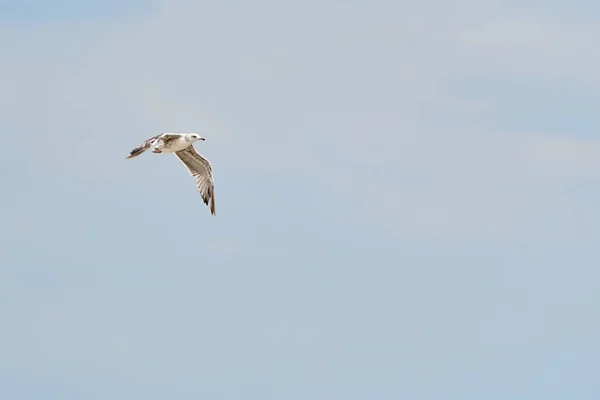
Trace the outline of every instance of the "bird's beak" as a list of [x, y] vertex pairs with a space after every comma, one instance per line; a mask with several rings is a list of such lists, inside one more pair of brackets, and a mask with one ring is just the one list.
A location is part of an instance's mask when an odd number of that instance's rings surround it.
[[200, 137], [199, 140], [205, 141], [205, 138], [204, 137]]

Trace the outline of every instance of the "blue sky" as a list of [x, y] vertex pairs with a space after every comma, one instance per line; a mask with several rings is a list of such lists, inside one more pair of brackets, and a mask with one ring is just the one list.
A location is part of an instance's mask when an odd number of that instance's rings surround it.
[[[231, 0], [224, 2], [56, 2], [22, 2], [19, 13], [1, 8], [0, 123], [5, 151], [0, 163], [5, 190], [0, 198], [0, 250], [0, 397], [10, 399], [343, 399], [596, 399], [598, 395], [600, 284], [597, 244], [600, 233], [600, 121], [596, 114], [600, 81], [594, 3], [522, 2], [480, 2], [312, 1], [272, 4]], [[195, 190], [193, 180], [174, 157], [148, 154], [130, 161], [124, 157], [143, 140], [162, 131], [196, 131], [208, 138], [196, 148], [214, 164], [218, 216], [212, 218]]]
[[116, 1], [88, 0], [84, 2], [73, 0], [56, 0], [52, 1], [38, 0], [4, 0], [0, 5], [0, 17], [6, 22], [14, 22], [25, 23], [33, 21], [42, 23], [48, 21], [59, 22], [68, 22], [74, 19], [85, 19], [118, 18], [131, 16], [149, 10], [153, 5], [152, 0], [128, 0]]

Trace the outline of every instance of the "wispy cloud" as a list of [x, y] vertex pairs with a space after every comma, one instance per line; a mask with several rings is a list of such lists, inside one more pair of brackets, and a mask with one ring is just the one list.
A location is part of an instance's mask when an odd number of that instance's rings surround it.
[[[87, 170], [115, 169], [105, 163], [106, 154], [119, 155], [113, 139], [127, 148], [157, 130], [202, 130], [215, 143], [227, 144], [229, 150], [210, 149], [221, 162], [268, 173], [303, 174], [346, 187], [341, 193], [358, 191], [378, 214], [385, 210], [382, 220], [405, 221], [412, 214], [413, 224], [397, 224], [408, 233], [418, 229], [451, 235], [472, 224], [472, 232], [501, 230], [510, 235], [524, 227], [508, 220], [522, 221], [547, 196], [558, 196], [567, 182], [595, 174], [595, 145], [575, 139], [558, 139], [526, 125], [504, 133], [484, 122], [486, 117], [510, 105], [494, 102], [494, 86], [486, 96], [478, 98], [455, 89], [467, 83], [466, 74], [475, 72], [478, 77], [528, 76], [542, 69], [543, 75], [580, 73], [578, 63], [551, 62], [532, 50], [546, 49], [548, 58], [564, 58], [585, 44], [586, 30], [573, 24], [559, 24], [552, 20], [492, 19], [461, 25], [442, 23], [444, 36], [433, 34], [440, 21], [424, 19], [405, 25], [360, 19], [356, 9], [347, 8], [334, 26], [321, 17], [304, 15], [312, 21], [311, 30], [283, 15], [265, 25], [250, 29], [250, 22], [233, 17], [247, 33], [238, 37], [217, 26], [208, 16], [220, 10], [190, 6], [165, 10], [129, 27], [117, 28], [84, 52], [65, 69], [60, 68], [32, 104], [25, 96], [16, 107], [29, 102], [39, 116], [46, 114], [45, 128], [76, 140], [72, 144], [80, 155], [70, 159], [63, 171], [73, 162]], [[413, 176], [423, 184], [405, 186], [401, 178], [379, 182], [370, 165], [387, 171], [387, 175]], [[58, 152], [61, 144], [47, 135], [38, 157]], [[208, 34], [220, 30], [222, 43], [215, 48]], [[28, 80], [22, 93], [32, 92], [34, 81]], [[595, 72], [578, 78], [594, 81]], [[556, 201], [574, 208], [569, 198]], [[70, 126], [59, 126], [68, 114]], [[272, 28], [279, 28], [279, 35], [272, 36]], [[39, 78], [48, 81], [47, 71]]]

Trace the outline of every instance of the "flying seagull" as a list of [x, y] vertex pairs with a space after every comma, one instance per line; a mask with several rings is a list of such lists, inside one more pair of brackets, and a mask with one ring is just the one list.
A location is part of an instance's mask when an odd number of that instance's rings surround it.
[[134, 158], [140, 155], [153, 146], [152, 152], [157, 154], [166, 153], [174, 153], [185, 166], [196, 181], [197, 188], [205, 204], [209, 206], [211, 214], [215, 216], [215, 207], [214, 184], [211, 165], [209, 161], [197, 153], [193, 145], [194, 142], [200, 140], [204, 141], [205, 138], [195, 133], [163, 133], [148, 139], [132, 150], [126, 159]]

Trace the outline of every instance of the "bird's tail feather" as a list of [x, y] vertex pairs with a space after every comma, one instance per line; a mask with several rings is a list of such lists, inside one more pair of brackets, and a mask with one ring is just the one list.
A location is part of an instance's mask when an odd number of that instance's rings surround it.
[[134, 148], [126, 158], [127, 159], [133, 158], [142, 154], [146, 149], [145, 149], [142, 146]]
[[152, 146], [156, 144], [158, 136], [149, 139], [144, 142], [140, 145], [134, 148], [126, 158], [127, 159], [133, 158], [138, 156], [145, 152], [147, 150]]

